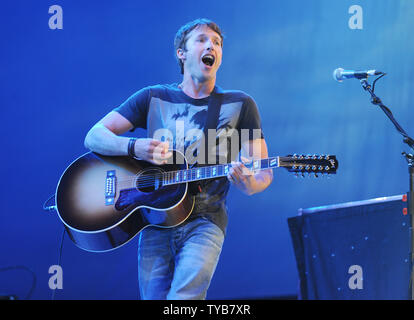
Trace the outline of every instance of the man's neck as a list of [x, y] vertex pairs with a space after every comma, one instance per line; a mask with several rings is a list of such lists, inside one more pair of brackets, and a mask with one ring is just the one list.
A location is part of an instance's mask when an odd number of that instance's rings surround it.
[[183, 91], [185, 94], [195, 99], [199, 99], [204, 98], [209, 96], [213, 90], [215, 85], [215, 78], [210, 79], [202, 82], [197, 79], [185, 74], [182, 82], [179, 86]]

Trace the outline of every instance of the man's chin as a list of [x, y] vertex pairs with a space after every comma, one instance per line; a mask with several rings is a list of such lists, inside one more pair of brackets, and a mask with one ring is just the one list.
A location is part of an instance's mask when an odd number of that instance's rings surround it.
[[216, 77], [216, 70], [200, 70], [197, 72], [192, 74], [191, 77], [198, 80], [198, 81], [203, 82], [214, 80]]
[[204, 81], [207, 81], [212, 80], [216, 78], [216, 71], [210, 70], [206, 70], [208, 71], [202, 71], [202, 77]]

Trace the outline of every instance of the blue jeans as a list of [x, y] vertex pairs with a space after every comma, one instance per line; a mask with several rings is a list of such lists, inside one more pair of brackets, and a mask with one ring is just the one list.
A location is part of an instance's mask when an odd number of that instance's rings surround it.
[[224, 233], [217, 225], [203, 217], [198, 217], [193, 220], [173, 228], [166, 229], [153, 227], [145, 228], [140, 234], [138, 252], [139, 283], [141, 299], [161, 300], [166, 299], [176, 300], [191, 299], [205, 299], [207, 291], [218, 262], [224, 240]]

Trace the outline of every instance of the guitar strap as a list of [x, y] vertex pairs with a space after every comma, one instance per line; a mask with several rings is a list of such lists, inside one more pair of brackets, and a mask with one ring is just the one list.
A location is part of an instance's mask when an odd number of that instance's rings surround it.
[[[208, 129], [212, 129], [217, 130], [218, 121], [222, 102], [223, 96], [223, 92], [221, 88], [216, 85], [209, 97], [207, 113], [206, 120], [203, 131], [204, 135], [204, 151], [205, 158], [204, 165], [209, 165], [208, 164]], [[198, 181], [189, 184], [189, 189], [190, 193], [195, 194], [202, 191], [205, 181]], [[203, 166], [203, 164], [196, 164], [197, 167]], [[215, 145], [215, 140], [214, 143], [212, 141], [210, 145]], [[217, 138], [214, 136], [214, 140]]]
[[[205, 156], [205, 160], [204, 162], [206, 166], [208, 163], [208, 129], [212, 129], [217, 130], [218, 121], [221, 107], [222, 99], [223, 94], [221, 88], [215, 86], [212, 93], [210, 95], [208, 105], [207, 115], [205, 124], [204, 128]], [[214, 143], [212, 141], [210, 145], [215, 145], [215, 140]], [[214, 140], [217, 138], [214, 136]]]

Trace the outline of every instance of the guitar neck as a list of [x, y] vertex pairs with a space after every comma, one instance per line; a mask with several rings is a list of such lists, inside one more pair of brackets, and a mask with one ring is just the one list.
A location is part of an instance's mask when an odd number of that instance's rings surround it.
[[[232, 166], [231, 164], [222, 164], [220, 165], [216, 165], [200, 167], [195, 167], [190, 169], [174, 171], [171, 171], [163, 173], [163, 185], [169, 185], [182, 183], [187, 182], [191, 182], [209, 179], [222, 177], [226, 177], [229, 171]], [[280, 157], [271, 157], [271, 158], [256, 160], [244, 165], [249, 169], [253, 171], [257, 171], [279, 167], [280, 165]]]

